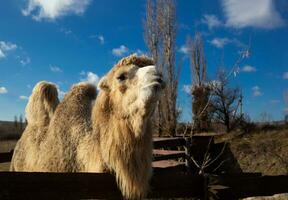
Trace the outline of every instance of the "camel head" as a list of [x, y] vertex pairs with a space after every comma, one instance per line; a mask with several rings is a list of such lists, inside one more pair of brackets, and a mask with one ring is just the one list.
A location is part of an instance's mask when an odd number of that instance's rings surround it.
[[51, 83], [43, 81], [37, 83], [33, 90], [26, 107], [26, 117], [29, 124], [38, 124], [45, 125], [49, 124], [51, 118], [59, 102], [57, 89], [55, 85]]
[[138, 56], [134, 54], [120, 60], [111, 70], [108, 74], [101, 79], [98, 85], [98, 89], [100, 90], [100, 96], [106, 96], [110, 99], [105, 101], [107, 112], [112, 114], [119, 119], [127, 119], [131, 121], [137, 116], [145, 119], [151, 117], [155, 109], [161, 93], [165, 85], [161, 74], [157, 70], [152, 59], [145, 56]]

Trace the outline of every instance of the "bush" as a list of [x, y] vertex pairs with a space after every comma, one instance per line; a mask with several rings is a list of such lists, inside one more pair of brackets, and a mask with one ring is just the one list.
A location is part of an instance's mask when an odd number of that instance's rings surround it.
[[239, 127], [240, 131], [244, 134], [246, 134], [250, 132], [252, 132], [256, 130], [256, 125], [255, 123], [251, 121], [250, 117], [247, 115], [243, 115], [239, 117], [236, 121], [235, 127]]

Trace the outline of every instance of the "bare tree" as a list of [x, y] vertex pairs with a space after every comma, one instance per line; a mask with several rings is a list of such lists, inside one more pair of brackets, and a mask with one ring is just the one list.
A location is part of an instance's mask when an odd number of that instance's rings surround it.
[[186, 44], [190, 52], [190, 68], [192, 73], [191, 74], [191, 78], [193, 82], [193, 85], [196, 85], [201, 86], [206, 84], [206, 74], [207, 68], [206, 61], [203, 44], [202, 37], [200, 33], [196, 33], [196, 34], [193, 40], [191, 37], [188, 37]]
[[14, 127], [17, 128], [18, 128], [18, 118], [15, 114], [14, 119]]
[[[160, 43], [161, 39], [160, 36], [160, 32], [158, 24], [158, 17], [157, 15], [158, 11], [158, 7], [155, 1], [153, 0], [147, 0], [146, 7], [146, 18], [144, 21], [144, 39], [147, 46], [150, 54], [154, 60], [155, 63], [158, 69], [158, 70], [162, 72], [162, 66], [159, 61], [159, 57]], [[158, 133], [160, 137], [162, 134], [161, 121], [162, 123], [161, 103], [162, 105], [161, 98], [160, 100], [157, 107], [156, 118], [156, 125], [158, 128]]]
[[26, 117], [25, 120], [25, 128], [28, 124], [28, 121]]
[[177, 119], [178, 115], [177, 107], [176, 103], [177, 99], [177, 91], [180, 71], [180, 67], [177, 68], [175, 62], [175, 53], [176, 31], [176, 11], [175, 4], [173, 0], [161, 0], [162, 6], [162, 12], [159, 12], [160, 19], [159, 19], [163, 41], [163, 53], [164, 73], [167, 79], [167, 86], [165, 92], [167, 108], [162, 108], [163, 114], [165, 113], [167, 117], [165, 121], [167, 120], [166, 129], [172, 137], [176, 132]]
[[158, 69], [162, 73], [166, 80], [166, 87], [164, 91], [165, 95], [161, 98], [159, 102], [157, 115], [158, 121], [158, 127], [159, 135], [165, 132], [172, 136], [176, 133], [176, 129], [178, 113], [176, 104], [177, 100], [177, 91], [180, 69], [175, 66], [175, 52], [176, 30], [176, 9], [175, 5], [174, 0], [158, 0], [157, 3], [152, 0], [147, 0], [146, 13], [146, 19], [144, 24], [145, 32], [145, 41], [148, 48], [157, 65]]
[[263, 124], [267, 124], [271, 123], [273, 119], [271, 114], [265, 111], [263, 112], [261, 112], [259, 116], [259, 122]]
[[193, 132], [198, 131], [196, 132], [207, 131], [209, 124], [209, 102], [210, 88], [207, 82], [206, 74], [207, 68], [206, 61], [203, 44], [202, 38], [200, 33], [196, 33], [196, 34], [193, 40], [190, 36], [186, 41], [186, 45], [189, 51], [190, 57], [190, 65], [192, 85], [191, 89], [192, 101], [193, 124], [194, 124], [193, 128]]
[[233, 87], [229, 85], [229, 81], [227, 73], [227, 71], [223, 69], [219, 69], [217, 75], [217, 86], [214, 88], [213, 93], [212, 105], [213, 109], [213, 113], [215, 121], [221, 123], [226, 126], [226, 131], [229, 132], [231, 131], [232, 125], [233, 120], [235, 120], [235, 114], [237, 111], [237, 107], [238, 107], [241, 94], [240, 93], [240, 89], [237, 87]]
[[20, 127], [19, 128], [21, 133], [23, 130], [23, 118], [22, 114], [20, 114], [19, 119], [19, 125]]
[[288, 123], [288, 90], [283, 93], [283, 94], [285, 105], [284, 112], [285, 116], [284, 117], [285, 123]]
[[159, 67], [158, 62], [158, 54], [160, 42], [160, 32], [157, 20], [157, 8], [156, 4], [154, 0], [147, 0], [146, 7], [146, 18], [144, 22], [144, 39], [147, 46], [150, 52], [150, 53], [158, 67]]

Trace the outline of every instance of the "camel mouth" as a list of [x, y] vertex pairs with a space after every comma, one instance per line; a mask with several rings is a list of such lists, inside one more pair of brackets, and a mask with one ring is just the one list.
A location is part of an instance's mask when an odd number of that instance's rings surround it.
[[158, 90], [162, 90], [164, 89], [166, 85], [165, 82], [160, 74], [156, 74], [150, 79], [150, 83], [147, 84], [142, 87], [141, 89], [145, 89], [152, 88]]

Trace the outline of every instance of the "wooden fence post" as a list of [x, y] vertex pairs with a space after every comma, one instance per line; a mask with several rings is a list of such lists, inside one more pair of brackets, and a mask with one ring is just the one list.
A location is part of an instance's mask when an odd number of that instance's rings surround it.
[[185, 163], [186, 169], [188, 173], [191, 173], [192, 166], [191, 163], [192, 165], [191, 160], [191, 149], [190, 151], [191, 145], [191, 137], [187, 137], [186, 139], [185, 137], [185, 147], [184, 145], [185, 151]]

